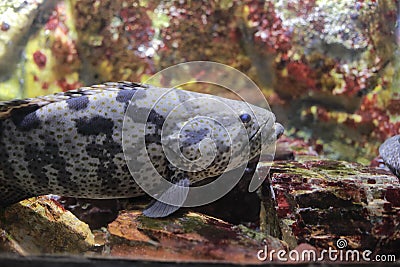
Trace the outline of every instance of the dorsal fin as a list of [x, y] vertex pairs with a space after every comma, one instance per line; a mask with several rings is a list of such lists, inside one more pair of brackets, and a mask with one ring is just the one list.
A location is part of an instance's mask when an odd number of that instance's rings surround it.
[[69, 99], [86, 95], [93, 95], [101, 92], [105, 90], [108, 91], [129, 90], [140, 87], [141, 88], [145, 88], [148, 86], [138, 83], [122, 81], [123, 82], [109, 82], [88, 87], [82, 87], [77, 89], [64, 92], [57, 93], [50, 95], [36, 97], [34, 98], [22, 99], [0, 102], [0, 119], [4, 119], [9, 117], [11, 113], [19, 109], [23, 112], [27, 111], [32, 112], [45, 105], [56, 102], [67, 100]]

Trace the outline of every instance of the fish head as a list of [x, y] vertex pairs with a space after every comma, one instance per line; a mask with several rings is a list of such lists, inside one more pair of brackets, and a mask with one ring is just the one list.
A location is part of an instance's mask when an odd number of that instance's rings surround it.
[[[260, 155], [261, 151], [269, 150], [272, 154], [275, 149], [275, 142], [283, 132], [283, 126], [275, 122], [275, 115], [269, 110], [241, 101], [214, 96], [193, 93], [184, 103], [182, 111], [175, 111], [172, 130], [165, 134], [168, 144], [165, 151], [169, 161], [179, 169], [189, 172], [196, 179], [220, 175], [227, 171], [234, 169], [245, 164], [250, 160]], [[165, 122], [170, 125], [168, 117]]]

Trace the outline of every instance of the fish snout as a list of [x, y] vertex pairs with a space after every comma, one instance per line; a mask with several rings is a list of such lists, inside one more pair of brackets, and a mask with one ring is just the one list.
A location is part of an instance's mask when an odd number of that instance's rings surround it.
[[283, 134], [285, 129], [284, 128], [280, 123], [275, 123], [275, 132], [276, 140], [280, 138]]

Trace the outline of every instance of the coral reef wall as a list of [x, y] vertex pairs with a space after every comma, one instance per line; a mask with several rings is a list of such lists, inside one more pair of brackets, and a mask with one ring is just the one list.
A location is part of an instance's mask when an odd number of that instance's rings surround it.
[[[0, 30], [6, 42], [16, 41], [23, 51], [18, 53], [13, 46], [1, 44], [0, 57], [16, 64], [0, 65], [8, 72], [2, 71], [0, 76], [0, 96], [2, 100], [40, 95], [76, 88], [83, 85], [113, 80], [146, 81], [151, 75], [174, 64], [194, 60], [208, 60], [227, 64], [244, 72], [260, 86], [273, 109], [288, 130], [287, 134], [303, 138], [321, 146], [328, 157], [367, 163], [377, 155], [377, 148], [384, 139], [399, 132], [399, 72], [397, 23], [398, 17], [398, 0], [346, 0], [338, 1], [316, 0], [230, 0], [216, 1], [104, 0], [20, 1], [14, 0], [0, 5], [0, 10], [4, 15], [0, 25]], [[41, 4], [46, 12], [33, 12]], [[14, 19], [17, 12], [20, 16], [19, 23]], [[17, 27], [22, 27], [18, 34], [13, 30]]]

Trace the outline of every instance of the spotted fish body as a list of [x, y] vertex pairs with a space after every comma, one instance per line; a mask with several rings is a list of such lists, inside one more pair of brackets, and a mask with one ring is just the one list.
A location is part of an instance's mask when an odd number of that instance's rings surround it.
[[[235, 168], [247, 160], [259, 155], [261, 145], [271, 145], [283, 131], [283, 127], [275, 121], [275, 116], [269, 111], [234, 100], [176, 89], [155, 88], [148, 85], [126, 82], [118, 82], [86, 87], [63, 93], [30, 99], [0, 103], [0, 206], [5, 206], [32, 196], [51, 194], [87, 198], [123, 198], [144, 195], [143, 191], [131, 176], [141, 176], [144, 180], [152, 174], [148, 166], [149, 161], [165, 179], [172, 181], [178, 177], [185, 177], [192, 184], [205, 178], [221, 175], [228, 165], [227, 160], [229, 154], [233, 158], [231, 168]], [[195, 164], [186, 164], [186, 170], [178, 172], [176, 167], [171, 163], [162, 146], [164, 140], [167, 144], [176, 142], [179, 151], [172, 150], [171, 154], [181, 152], [184, 159], [191, 161], [197, 160]], [[249, 138], [250, 153], [244, 159], [242, 155], [232, 155], [233, 148], [229, 146], [228, 137], [236, 147], [236, 151], [241, 149], [240, 143], [235, 141], [243, 131], [238, 131], [240, 122]], [[215, 151], [205, 169], [198, 171], [190, 168], [202, 164], [200, 146], [204, 140], [211, 140]], [[226, 112], [220, 111], [216, 104], [208, 105], [210, 98], [226, 103], [239, 115], [234, 118]], [[164, 133], [166, 137], [162, 141], [162, 131], [165, 126], [171, 130]], [[160, 92], [167, 92], [159, 103], [154, 100], [160, 97]], [[139, 148], [141, 141], [145, 143], [145, 150]], [[176, 112], [171, 111], [179, 106], [183, 110]], [[208, 117], [217, 118], [214, 120], [203, 120]], [[203, 99], [188, 102], [199, 97]], [[261, 138], [261, 131], [266, 138]]]
[[385, 163], [388, 167], [396, 176], [400, 178], [400, 135], [396, 135], [387, 139], [379, 148], [379, 152]]

